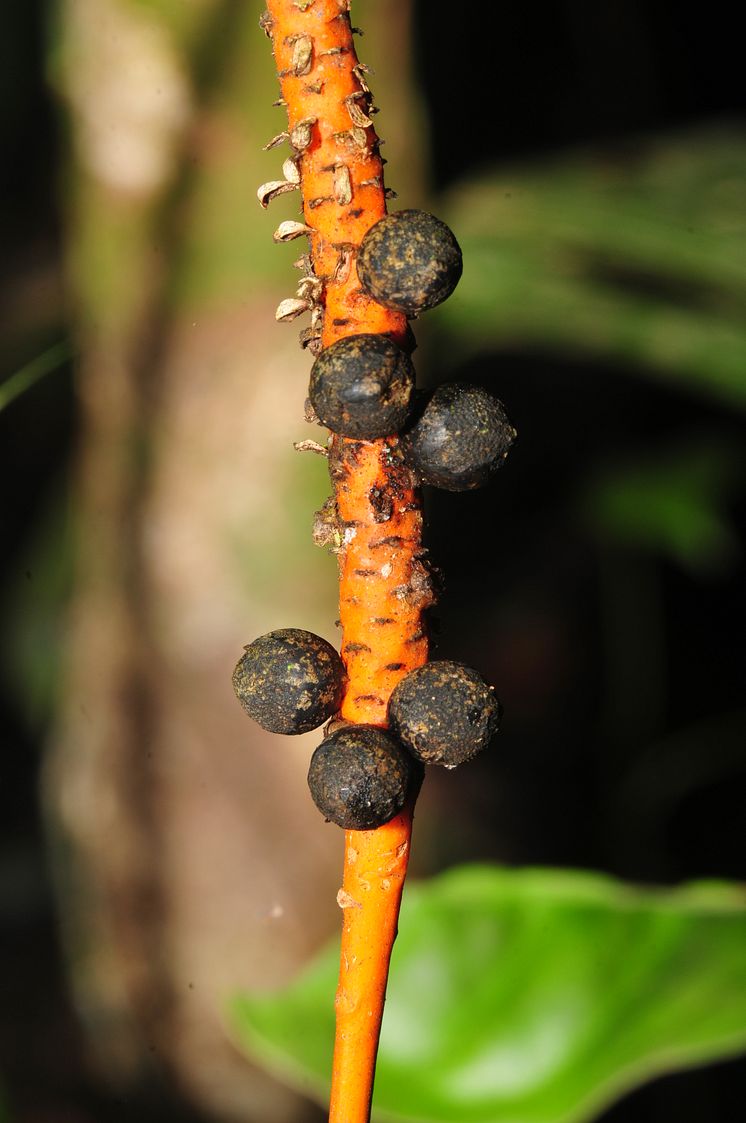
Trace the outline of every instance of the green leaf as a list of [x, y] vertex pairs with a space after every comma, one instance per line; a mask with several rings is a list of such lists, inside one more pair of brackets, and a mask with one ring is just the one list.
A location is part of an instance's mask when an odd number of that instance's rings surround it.
[[[375, 1118], [396, 1123], [564, 1123], [588, 1119], [619, 1094], [658, 1074], [734, 1053], [746, 1046], [746, 895], [741, 887], [705, 882], [668, 891], [635, 889], [593, 874], [547, 870], [510, 870], [477, 866], [457, 869], [406, 891], [383, 1028], [375, 1093]], [[326, 951], [294, 984], [276, 995], [239, 997], [233, 1005], [233, 1022], [246, 1049], [286, 1080], [324, 1099], [330, 1070], [337, 947]]]
[[720, 130], [658, 139], [618, 153], [575, 154], [545, 165], [491, 171], [456, 188], [445, 203], [444, 214], [463, 246], [465, 274], [454, 296], [432, 315], [465, 353], [485, 347], [528, 347], [621, 363], [651, 376], [742, 408], [746, 407], [746, 340], [742, 312], [746, 291], [746, 218], [739, 204], [746, 182], [746, 137]]

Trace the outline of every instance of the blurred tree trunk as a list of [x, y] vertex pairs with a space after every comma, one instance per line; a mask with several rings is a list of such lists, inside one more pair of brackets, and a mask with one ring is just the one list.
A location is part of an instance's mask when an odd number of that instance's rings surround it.
[[[274, 324], [274, 306], [293, 289], [293, 247], [273, 247], [271, 229], [297, 211], [297, 199], [281, 199], [267, 217], [256, 206], [255, 185], [277, 176], [281, 157], [260, 147], [284, 126], [283, 110], [270, 108], [276, 88], [269, 45], [258, 30], [259, 4], [228, 0], [143, 4], [133, 0], [63, 0], [53, 57], [54, 77], [70, 115], [72, 148], [66, 183], [70, 298], [79, 358], [80, 444], [76, 482], [77, 579], [67, 646], [64, 702], [46, 770], [45, 795], [63, 927], [76, 997], [99, 1069], [123, 1089], [147, 1082], [155, 1053], [194, 1102], [227, 1116], [286, 1123], [307, 1118], [308, 1108], [234, 1054], [224, 1027], [225, 1000], [237, 989], [280, 984], [335, 927], [342, 836], [321, 823], [306, 794], [305, 771], [317, 735], [286, 741], [264, 735], [245, 718], [232, 695], [229, 676], [244, 642], [273, 627], [295, 625], [319, 631], [334, 642], [335, 564], [310, 544], [311, 516], [328, 491], [322, 459], [294, 454], [290, 442], [308, 435], [301, 417], [309, 360], [298, 348], [294, 329]], [[353, 18], [366, 26], [364, 58], [374, 66], [397, 189], [416, 201], [422, 132], [413, 116], [409, 69], [409, 4], [357, 3]]]

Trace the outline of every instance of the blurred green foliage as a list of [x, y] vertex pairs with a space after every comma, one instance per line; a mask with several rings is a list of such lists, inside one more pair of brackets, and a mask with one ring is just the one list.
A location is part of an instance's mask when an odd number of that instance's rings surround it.
[[[406, 891], [399, 937], [394, 953], [377, 1072], [374, 1117], [394, 1123], [572, 1123], [588, 1119], [622, 1091], [659, 1073], [732, 1053], [746, 1046], [746, 900], [741, 887], [706, 882], [668, 891], [637, 890], [597, 875], [547, 870], [512, 870], [474, 866], [454, 870]], [[335, 942], [289, 989], [270, 997], [242, 997], [234, 1003], [233, 1022], [246, 1049], [286, 1079], [323, 1099], [327, 1094], [334, 1026], [332, 996], [338, 971], [338, 946]]]
[[[465, 276], [453, 297], [433, 316], [455, 359], [504, 348], [601, 361], [637, 378], [651, 379], [683, 395], [693, 394], [741, 414], [746, 404], [746, 213], [743, 202], [746, 179], [746, 135], [740, 130], [723, 127], [671, 137], [656, 138], [607, 153], [593, 152], [561, 158], [547, 164], [494, 171], [456, 187], [445, 202], [446, 216], [463, 243]], [[743, 445], [704, 432], [666, 448], [657, 447], [624, 463], [602, 464], [579, 499], [585, 525], [600, 541], [666, 557], [699, 576], [724, 569], [741, 551], [727, 511], [744, 478]]]
[[439, 325], [450, 333], [456, 348], [469, 353], [497, 345], [515, 344], [556, 354], [593, 356], [626, 364], [641, 377], [653, 377], [742, 409], [746, 406], [746, 332], [742, 315], [746, 298], [746, 212], [742, 204], [746, 175], [746, 136], [724, 129], [655, 140], [610, 154], [589, 153], [530, 168], [502, 169], [457, 187], [448, 200], [444, 215], [464, 247], [465, 272], [457, 292], [437, 313]]
[[34, 386], [41, 379], [59, 369], [71, 356], [71, 344], [66, 340], [62, 340], [6, 377], [0, 384], [0, 411], [6, 409], [12, 402]]
[[47, 727], [59, 695], [64, 652], [65, 619], [63, 610], [73, 585], [73, 544], [75, 531], [71, 497], [66, 483], [58, 481], [57, 490], [49, 499], [38, 521], [32, 540], [24, 545], [15, 580], [4, 590], [0, 600], [0, 619], [2, 623], [2, 641], [0, 645], [0, 662], [18, 701], [29, 728], [41, 736]]
[[596, 534], [611, 544], [651, 552], [675, 561], [695, 575], [717, 572], [736, 556], [739, 549], [737, 537], [727, 513], [727, 501], [737, 492], [743, 457], [735, 442], [694, 440], [610, 467], [595, 474], [582, 500], [585, 522]]

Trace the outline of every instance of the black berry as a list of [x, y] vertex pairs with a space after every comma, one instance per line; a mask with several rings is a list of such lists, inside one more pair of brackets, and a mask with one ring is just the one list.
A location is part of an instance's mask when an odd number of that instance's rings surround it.
[[286, 734], [300, 734], [316, 728], [336, 713], [341, 702], [345, 681], [345, 671], [340, 656], [328, 642], [313, 633], [299, 629], [280, 629], [261, 636], [247, 646], [233, 673], [233, 684], [236, 695], [244, 710], [261, 726], [270, 732]]
[[357, 269], [360, 283], [370, 296], [383, 305], [412, 317], [441, 303], [452, 293], [462, 275], [462, 253], [457, 241], [447, 225], [432, 215], [418, 210], [405, 210], [385, 216], [369, 229], [362, 241], [357, 256]]
[[400, 430], [406, 421], [414, 385], [414, 369], [408, 355], [387, 336], [374, 334], [362, 334], [344, 337], [320, 353], [313, 365], [310, 378], [309, 397], [318, 418], [332, 431], [343, 436], [371, 440], [394, 434]]
[[361, 830], [378, 828], [403, 809], [416, 773], [416, 763], [389, 733], [374, 726], [351, 725], [339, 729], [326, 738], [313, 754], [308, 775], [308, 782], [313, 800], [325, 818], [346, 829]]
[[443, 765], [452, 768], [472, 758], [486, 747], [498, 729], [501, 711], [500, 704], [493, 690], [476, 671], [457, 661], [432, 661], [411, 672], [397, 685], [391, 696], [388, 713], [391, 729], [407, 748], [423, 763]]
[[406, 459], [424, 483], [452, 491], [464, 491], [482, 486], [505, 459], [516, 435], [499, 400], [486, 390], [479, 387], [454, 383], [443, 385], [435, 391], [421, 414], [404, 439]]

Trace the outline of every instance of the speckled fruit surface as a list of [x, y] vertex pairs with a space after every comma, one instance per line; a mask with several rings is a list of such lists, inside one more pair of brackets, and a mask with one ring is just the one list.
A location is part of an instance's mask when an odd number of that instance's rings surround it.
[[484, 485], [505, 459], [516, 435], [499, 400], [489, 392], [481, 387], [453, 383], [443, 385], [436, 390], [415, 423], [403, 439], [406, 459], [423, 482], [450, 491], [470, 490]]
[[451, 295], [462, 274], [462, 256], [460, 247], [449, 227], [433, 215], [417, 210], [404, 210], [387, 215], [372, 226], [361, 243], [357, 258], [357, 270], [361, 285], [370, 296], [387, 307], [413, 317], [441, 303]]
[[394, 738], [385, 731], [373, 726], [351, 725], [339, 729], [326, 738], [313, 754], [308, 775], [309, 787], [316, 806], [327, 819], [346, 829], [359, 830], [374, 829], [386, 823], [404, 807], [416, 769], [416, 764]]
[[233, 673], [233, 684], [236, 695], [244, 710], [261, 726], [270, 732], [286, 734], [300, 734], [316, 728], [336, 713], [340, 705], [346, 680], [344, 666], [338, 653], [327, 641], [313, 633], [300, 629], [280, 629], [259, 637], [247, 646]]
[[470, 759], [486, 748], [499, 727], [501, 707], [493, 688], [489, 686], [478, 672], [459, 662], [442, 660], [430, 662], [407, 675], [397, 686], [391, 696], [388, 713], [391, 729], [407, 748], [423, 763], [441, 765], [452, 768]]
[[407, 418], [415, 380], [414, 369], [408, 355], [386, 335], [362, 334], [344, 337], [320, 353], [313, 365], [310, 378], [309, 397], [318, 418], [333, 432], [347, 437], [371, 440], [395, 434], [402, 428]]

